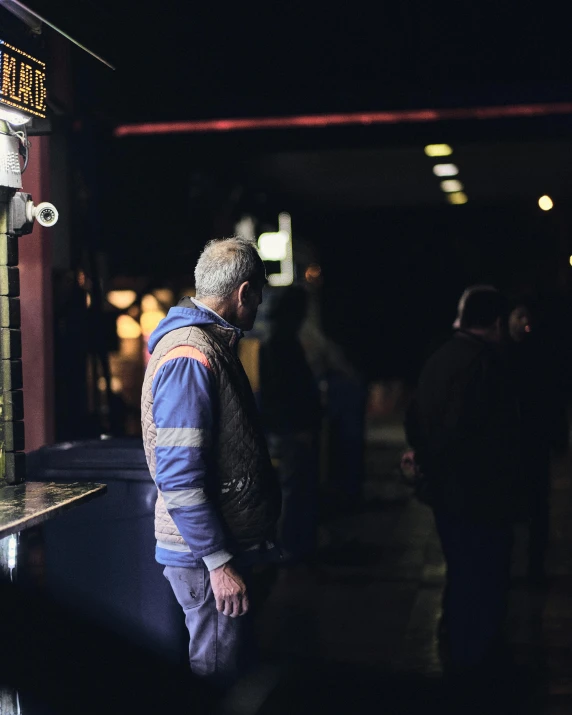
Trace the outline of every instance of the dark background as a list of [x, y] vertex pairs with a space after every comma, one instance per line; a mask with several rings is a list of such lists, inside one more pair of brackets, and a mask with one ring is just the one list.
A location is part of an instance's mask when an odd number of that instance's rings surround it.
[[[118, 125], [133, 122], [422, 108], [470, 107], [569, 101], [572, 85], [567, 15], [550, 3], [436, 2], [409, 0], [371, 4], [261, 3], [112, 2], [108, 0], [80, 0], [74, 3], [34, 0], [29, 5], [117, 66], [113, 72], [75, 47], [70, 48], [71, 111], [59, 119], [71, 136], [75, 200], [81, 206], [70, 248], [70, 265], [79, 268], [100, 256], [106, 281], [120, 287], [122, 277], [143, 277], [151, 288], [175, 280], [192, 282], [192, 267], [206, 239], [233, 233], [236, 221], [247, 212], [271, 228], [280, 210], [292, 213], [294, 237], [312, 244], [323, 268], [322, 313], [325, 330], [337, 340], [369, 379], [398, 376], [413, 380], [431, 342], [450, 327], [459, 294], [468, 283], [489, 281], [511, 293], [533, 292], [543, 304], [547, 331], [558, 335], [563, 352], [568, 350], [570, 219], [568, 206], [572, 183], [567, 157], [572, 155], [572, 115], [496, 120], [462, 120], [420, 124], [171, 135], [116, 139], [112, 132]], [[469, 196], [466, 206], [447, 206], [422, 149], [426, 142], [450, 142]], [[539, 211], [536, 199], [545, 192], [556, 199], [553, 212]]]

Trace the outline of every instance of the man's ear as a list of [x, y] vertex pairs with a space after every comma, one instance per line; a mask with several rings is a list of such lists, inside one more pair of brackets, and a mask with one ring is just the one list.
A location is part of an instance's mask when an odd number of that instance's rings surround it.
[[245, 281], [239, 286], [237, 295], [238, 299], [239, 305], [242, 305], [246, 303], [250, 295], [250, 291], [252, 290], [251, 285], [249, 281]]

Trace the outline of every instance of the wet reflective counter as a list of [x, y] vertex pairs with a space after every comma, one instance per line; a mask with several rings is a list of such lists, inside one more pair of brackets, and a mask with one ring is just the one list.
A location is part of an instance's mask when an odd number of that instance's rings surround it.
[[[38, 525], [72, 508], [104, 494], [107, 489], [106, 485], [91, 483], [32, 483], [12, 485], [0, 485], [0, 581], [11, 581], [17, 565], [19, 533]], [[0, 715], [18, 715], [20, 711], [17, 693], [14, 689], [2, 683], [0, 678]]]
[[0, 486], [0, 540], [30, 527], [35, 526], [51, 518], [68, 509], [104, 494], [107, 489], [106, 485], [82, 482], [83, 483], [26, 483], [15, 485]]

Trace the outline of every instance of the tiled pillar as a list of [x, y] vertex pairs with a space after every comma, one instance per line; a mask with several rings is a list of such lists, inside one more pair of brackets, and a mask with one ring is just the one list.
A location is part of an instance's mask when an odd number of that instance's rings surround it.
[[8, 205], [13, 192], [0, 187], [0, 356], [1, 360], [0, 411], [1, 472], [0, 479], [11, 485], [24, 480], [24, 439], [22, 373], [22, 349], [20, 325], [18, 250], [18, 238], [7, 233]]

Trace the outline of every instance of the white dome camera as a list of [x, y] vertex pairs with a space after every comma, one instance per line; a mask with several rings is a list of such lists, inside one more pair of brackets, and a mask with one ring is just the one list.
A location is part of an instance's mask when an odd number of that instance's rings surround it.
[[33, 208], [33, 213], [34, 217], [41, 226], [50, 227], [56, 224], [59, 218], [59, 214], [55, 206], [49, 202], [42, 202]]

